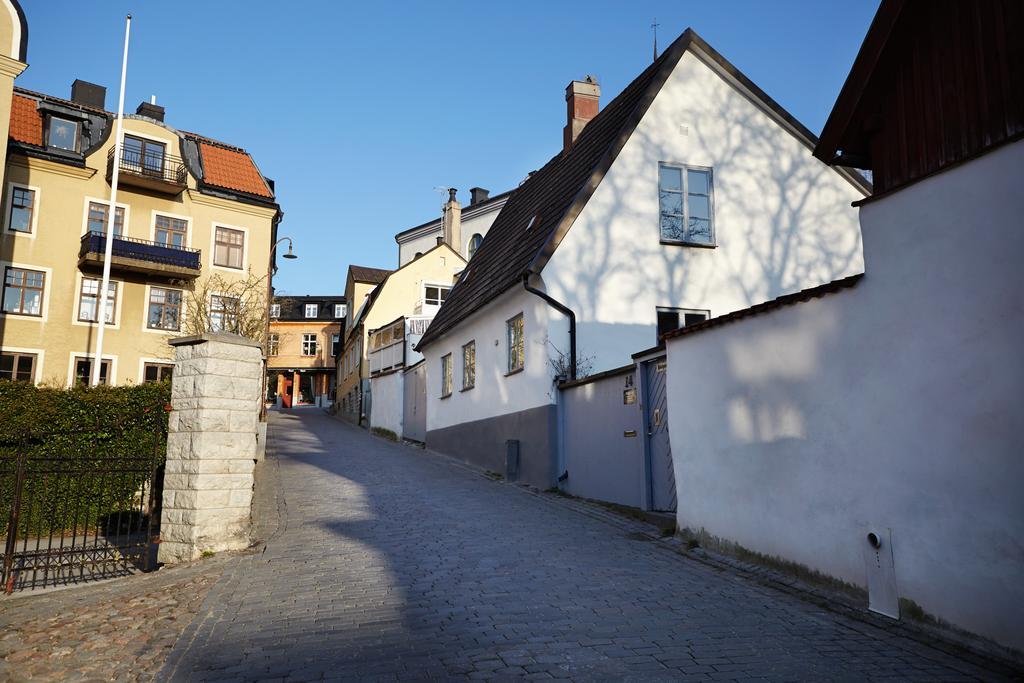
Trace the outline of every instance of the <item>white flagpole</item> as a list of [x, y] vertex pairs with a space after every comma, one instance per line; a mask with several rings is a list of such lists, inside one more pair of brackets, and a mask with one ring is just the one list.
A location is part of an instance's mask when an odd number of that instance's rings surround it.
[[[123, 145], [122, 130], [127, 65], [131, 18], [129, 13], [126, 21], [119, 100], [115, 131], [115, 149], [112, 167], [110, 200], [107, 214], [107, 218], [103, 272], [100, 291], [97, 298], [99, 309], [96, 314], [98, 319], [98, 327], [96, 351], [92, 365], [91, 386], [97, 386], [100, 382], [107, 307], [108, 303], [110, 274], [114, 233], [119, 172]], [[108, 377], [108, 382], [112, 382], [114, 378]]]

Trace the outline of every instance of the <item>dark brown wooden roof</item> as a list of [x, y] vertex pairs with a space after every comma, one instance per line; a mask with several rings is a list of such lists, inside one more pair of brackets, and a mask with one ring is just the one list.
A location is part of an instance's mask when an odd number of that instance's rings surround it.
[[968, 3], [955, 0], [883, 0], [827, 121], [814, 155], [827, 163], [849, 165], [872, 170], [875, 193], [887, 192], [1024, 136], [1024, 3], [1019, 0], [988, 0]]
[[350, 274], [355, 282], [374, 284], [378, 284], [384, 281], [392, 271], [391, 270], [374, 268], [355, 265], [350, 265], [349, 270]]

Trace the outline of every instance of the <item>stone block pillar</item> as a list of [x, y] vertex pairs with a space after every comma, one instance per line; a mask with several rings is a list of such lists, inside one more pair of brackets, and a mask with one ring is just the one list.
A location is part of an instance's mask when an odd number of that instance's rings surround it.
[[158, 560], [167, 564], [195, 559], [205, 551], [240, 549], [249, 546], [250, 518], [255, 461], [258, 457], [257, 436], [262, 384], [262, 349], [258, 343], [234, 334], [212, 333], [169, 340], [175, 352], [165, 474]]

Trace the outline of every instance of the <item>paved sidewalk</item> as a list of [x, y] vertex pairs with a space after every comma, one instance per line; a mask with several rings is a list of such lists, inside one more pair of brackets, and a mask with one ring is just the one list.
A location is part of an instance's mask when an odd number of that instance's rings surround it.
[[381, 440], [312, 410], [273, 415], [271, 429], [279, 477], [278, 500], [264, 503], [264, 512], [281, 517], [263, 552], [238, 558], [210, 591], [197, 618], [178, 641], [160, 677], [175, 680], [380, 680], [553, 678], [591, 680], [1001, 680], [1007, 672], [957, 658], [884, 629], [822, 609], [804, 601], [674, 553], [647, 538], [577, 511], [553, 497], [531, 495], [513, 485], [495, 482], [439, 456]]
[[0, 599], [0, 681], [153, 681], [180, 634], [198, 610], [206, 593], [233, 558], [224, 556], [152, 573], [36, 594], [26, 593]]

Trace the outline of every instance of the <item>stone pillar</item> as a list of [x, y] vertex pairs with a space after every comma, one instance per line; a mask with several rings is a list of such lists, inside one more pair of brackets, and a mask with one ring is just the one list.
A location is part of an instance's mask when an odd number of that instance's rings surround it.
[[261, 397], [262, 349], [258, 343], [234, 334], [212, 333], [175, 339], [167, 342], [176, 349], [169, 426], [158, 561], [168, 564], [196, 559], [204, 552], [245, 548], [249, 545], [250, 519], [254, 465], [257, 458], [257, 427]]

